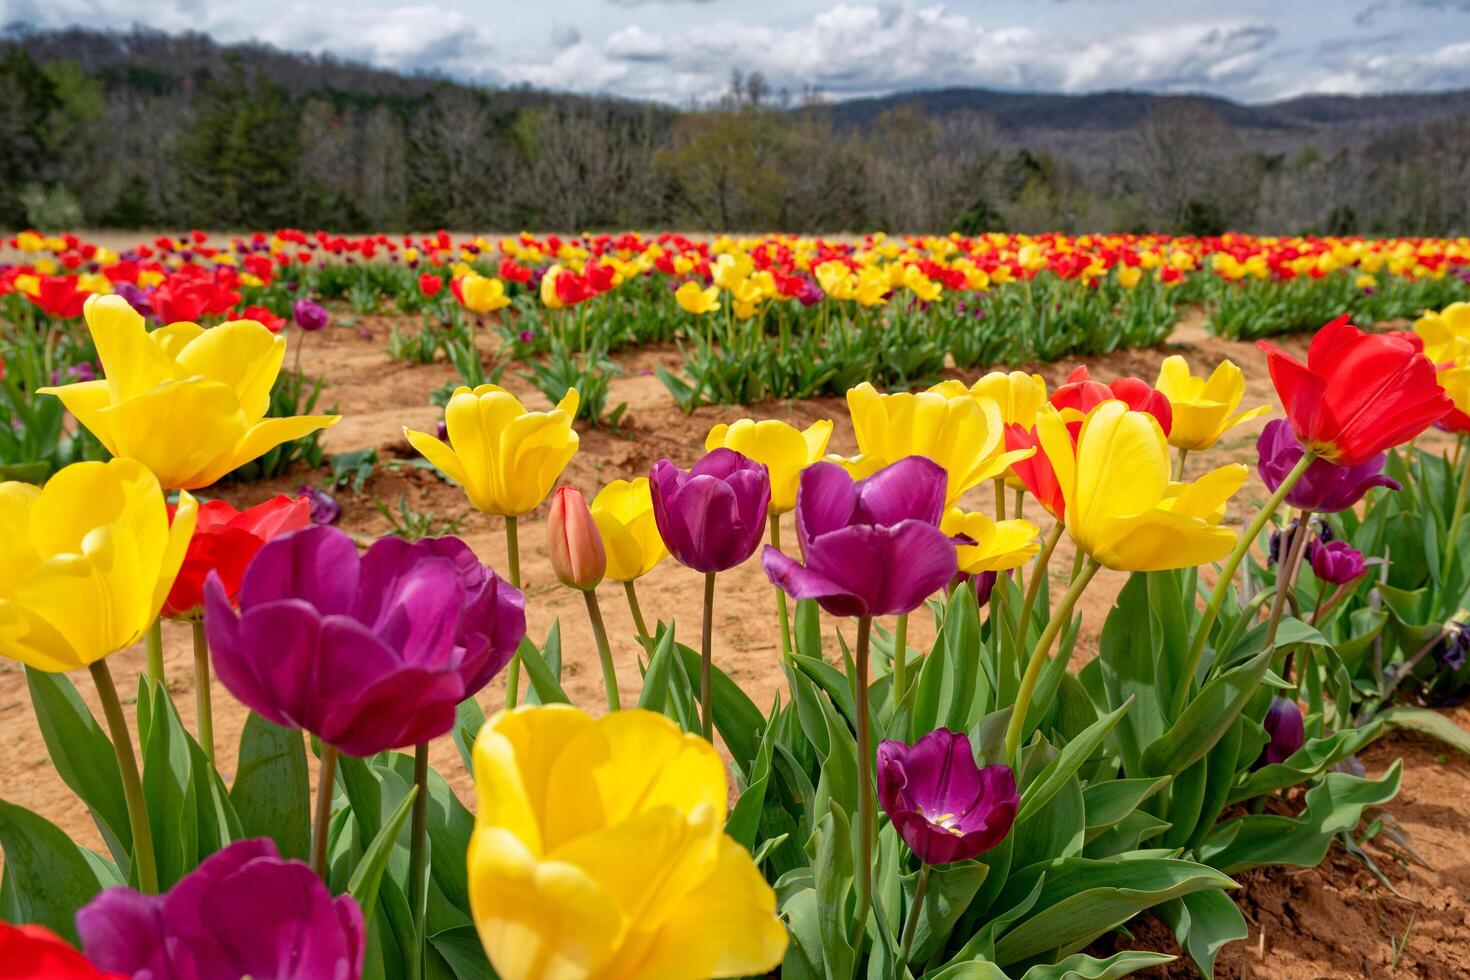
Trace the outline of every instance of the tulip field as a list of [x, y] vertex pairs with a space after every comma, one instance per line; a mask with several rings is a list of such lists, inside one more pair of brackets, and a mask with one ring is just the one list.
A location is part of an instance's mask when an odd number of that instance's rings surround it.
[[244, 236], [195, 232], [131, 243], [22, 231], [0, 256], [0, 690], [0, 978], [551, 980], [1101, 980], [1118, 977], [1461, 977], [1470, 940], [1470, 340], [1470, 239], [1119, 235], [746, 237], [663, 234], [341, 236], [284, 229]]

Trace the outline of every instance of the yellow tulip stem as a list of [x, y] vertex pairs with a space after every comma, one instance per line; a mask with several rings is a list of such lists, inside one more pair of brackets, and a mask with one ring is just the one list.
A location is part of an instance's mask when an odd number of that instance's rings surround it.
[[582, 590], [598, 650], [606, 693], [609, 711], [620, 711], [620, 699], [617, 678], [605, 624], [594, 588]]
[[196, 718], [199, 743], [211, 764], [215, 763], [215, 744], [213, 731], [209, 649], [202, 619], [194, 619], [191, 624], [192, 628], [195, 676]]
[[1270, 611], [1265, 640], [1265, 647], [1273, 647], [1288, 596], [1292, 594], [1306, 543], [1311, 535], [1310, 526], [1312, 511], [1304, 510], [1299, 513], [1298, 523], [1283, 554], [1277, 556], [1277, 582]]
[[[775, 589], [782, 652], [784, 657], [788, 659], [792, 656], [793, 648], [787, 598], [785, 591], [777, 585]], [[780, 518], [779, 514], [771, 513], [768, 520], [770, 545], [777, 550], [781, 549]]]
[[1446, 584], [1456, 552], [1460, 529], [1466, 510], [1467, 496], [1470, 492], [1470, 459], [1467, 459], [1467, 465], [1460, 475], [1460, 481], [1441, 563], [1439, 583], [1441, 589], [1446, 591]]
[[653, 644], [648, 632], [636, 592], [634, 581], [630, 579], [623, 583], [631, 614], [640, 643], [651, 655], [653, 651]]
[[702, 729], [705, 739], [713, 743], [714, 730], [712, 704], [712, 638], [713, 612], [715, 593], [715, 572], [709, 572], [705, 574], [701, 646], [701, 661], [700, 674]]
[[149, 819], [136, 758], [124, 713], [106, 659], [92, 662], [89, 667], [111, 735], [122, 784], [132, 837], [132, 861], [136, 871], [139, 890], [146, 894], [156, 894], [159, 889], [156, 863]]
[[1025, 490], [1021, 488], [1017, 488], [1014, 492], [1014, 510], [1016, 519], [1024, 519]]
[[428, 799], [428, 742], [416, 744], [414, 752], [414, 777], [415, 795], [412, 806], [411, 819], [409, 882], [411, 912], [415, 928], [413, 946], [408, 955], [409, 965], [409, 976], [415, 980], [422, 977], [425, 969], [427, 875], [428, 867], [428, 836], [427, 831]]
[[1013, 770], [1018, 768], [1020, 747], [1030, 703], [1052, 645], [1064, 625], [1070, 621], [1073, 608], [1083, 592], [1102, 565], [1089, 556], [1058, 606], [1054, 609], [1048, 622], [1030, 656], [1012, 710], [1005, 737], [1006, 759]]
[[1064, 524], [1061, 520], [1057, 520], [1045, 539], [1041, 550], [1038, 554], [1033, 568], [1032, 577], [1026, 588], [1023, 604], [1018, 622], [1017, 639], [1024, 646], [1030, 622], [1041, 584], [1047, 576], [1050, 561], [1065, 529]]
[[895, 704], [902, 698], [907, 688], [907, 636], [909, 615], [906, 613], [898, 615], [894, 634], [893, 687], [892, 698]]
[[1223, 605], [1227, 593], [1243, 559], [1292, 488], [1317, 458], [1315, 453], [1308, 450], [1281, 483], [1240, 537], [1235, 548], [1227, 558], [1196, 629], [1185, 663], [1186, 671], [1180, 675], [1172, 705], [1172, 718], [1177, 718], [1185, 705], [1211, 629]]
[[873, 760], [869, 719], [869, 674], [871, 617], [863, 616], [858, 619], [856, 644], [854, 652], [855, 681], [854, 686], [858, 775], [858, 809], [859, 859], [856, 871], [856, 914], [851, 945], [860, 951], [872, 900], [873, 847], [876, 799], [872, 773]]
[[[510, 584], [517, 589], [521, 588], [517, 517], [509, 514], [505, 519], [505, 532], [507, 548]], [[512, 657], [507, 668], [507, 684], [505, 706], [508, 710], [517, 706], [518, 701], [520, 677], [520, 663], [518, 651]]]
[[995, 503], [997, 518], [997, 522], [1006, 521], [1006, 515], [1005, 488], [1004, 477], [995, 477], [994, 482]]
[[156, 617], [145, 636], [145, 643], [147, 659], [147, 666], [146, 670], [148, 679], [161, 684], [165, 683], [162, 638], [161, 618]]
[[1181, 447], [1178, 452], [1174, 476], [1175, 482], [1182, 482], [1184, 473], [1185, 465], [1189, 450]]
[[933, 866], [927, 863], [922, 863], [903, 933], [896, 971], [897, 980], [904, 980], [908, 975], [907, 968], [910, 954], [924, 900], [927, 892]]
[[311, 866], [323, 881], [327, 882], [327, 863], [328, 835], [338, 757], [338, 749], [322, 741], [319, 768], [317, 797], [311, 847]]

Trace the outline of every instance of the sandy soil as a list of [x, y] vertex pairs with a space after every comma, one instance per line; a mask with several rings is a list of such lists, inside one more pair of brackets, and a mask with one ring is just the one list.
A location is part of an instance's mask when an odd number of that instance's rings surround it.
[[[1393, 736], [1376, 745], [1363, 760], [1376, 773], [1401, 756], [1406, 763], [1403, 791], [1388, 808], [1433, 868], [1399, 864], [1389, 850], [1369, 848], [1400, 894], [1385, 889], [1355, 861], [1337, 851], [1320, 869], [1248, 874], [1240, 898], [1253, 927], [1250, 940], [1226, 948], [1218, 975], [1250, 977], [1470, 976], [1460, 962], [1470, 950], [1470, 811], [1470, 760], [1420, 738]], [[417, 457], [400, 434], [403, 426], [432, 430], [441, 411], [428, 403], [429, 393], [455, 377], [449, 365], [394, 362], [386, 352], [390, 318], [340, 316], [333, 327], [309, 338], [302, 360], [308, 372], [325, 382], [320, 406], [333, 406], [346, 417], [324, 438], [329, 453], [376, 447], [381, 461], [361, 495], [340, 492], [344, 527], [373, 536], [390, 530], [372, 501], [396, 508], [402, 496], [412, 508], [448, 519], [464, 516], [459, 532], [493, 568], [505, 570], [503, 523], [470, 511], [461, 491], [410, 462]], [[618, 358], [624, 373], [611, 381], [611, 404], [628, 403], [620, 432], [582, 429], [581, 449], [563, 477], [590, 497], [605, 481], [642, 475], [662, 456], [686, 467], [699, 456], [710, 425], [742, 416], [782, 418], [801, 427], [820, 417], [837, 421], [831, 450], [844, 453], [856, 451], [844, 401], [835, 398], [680, 412], [651, 372], [656, 362], [678, 367], [677, 351], [653, 349]], [[0, 662], [0, 796], [43, 813], [83, 843], [101, 847], [90, 818], [49, 766], [19, 667]], [[714, 658], [760, 705], [768, 705], [782, 685], [773, 630], [774, 594], [755, 561], [719, 577]], [[521, 543], [530, 635], [539, 640], [559, 618], [563, 633], [564, 685], [574, 701], [596, 712], [603, 696], [592, 637], [580, 597], [558, 585], [546, 559], [544, 508], [522, 521]], [[1197, 312], [1185, 317], [1167, 347], [1090, 359], [1094, 375], [1104, 380], [1133, 373], [1152, 381], [1164, 356], [1183, 352], [1199, 372], [1228, 356], [1242, 366], [1248, 379], [1247, 406], [1275, 401], [1261, 356], [1254, 346], [1211, 338]], [[668, 560], [637, 585], [647, 619], [677, 619], [687, 643], [698, 635], [701, 577]], [[636, 693], [638, 675], [632, 618], [619, 588], [605, 585], [600, 593], [626, 698]], [[169, 682], [185, 724], [193, 727], [192, 658], [187, 627], [166, 622], [164, 631]], [[1084, 621], [1073, 667], [1095, 653], [1098, 630], [1125, 576], [1104, 571], [1081, 600]], [[230, 779], [244, 711], [217, 682], [213, 690], [216, 734], [225, 778]], [[1251, 463], [1259, 422], [1235, 432], [1214, 449], [1190, 457], [1191, 475], [1236, 458]], [[216, 494], [242, 506], [322, 477], [304, 470], [269, 483], [221, 486]], [[465, 800], [472, 800], [471, 784], [450, 739], [437, 742], [430, 758]], [[110, 662], [125, 693], [145, 663], [141, 647], [117, 653]], [[1232, 506], [1230, 520], [1238, 524], [1266, 495], [1253, 477]], [[502, 381], [532, 406], [546, 407], [547, 401], [511, 368]], [[909, 642], [922, 649], [933, 636], [933, 625], [915, 616]], [[1034, 367], [1055, 385], [1076, 365], [1065, 362]], [[1070, 544], [1064, 540], [1051, 567], [1062, 578], [1071, 564]], [[1145, 924], [1141, 930], [1158, 948], [1172, 947], [1172, 937]], [[488, 711], [502, 702], [503, 681], [479, 697]], [[1391, 973], [1392, 946], [1407, 934], [1407, 946]], [[1300, 352], [1306, 341], [1291, 337], [1283, 345]], [[1459, 711], [1456, 720], [1470, 728], [1470, 712]], [[91, 686], [75, 677], [90, 703]], [[989, 507], [988, 492], [972, 504]]]

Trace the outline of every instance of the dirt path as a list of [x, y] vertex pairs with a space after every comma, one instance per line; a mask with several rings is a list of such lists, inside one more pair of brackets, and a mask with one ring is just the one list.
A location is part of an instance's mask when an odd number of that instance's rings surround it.
[[[1372, 749], [1366, 761], [1378, 772], [1399, 754], [1407, 760], [1403, 793], [1389, 808], [1438, 871], [1399, 867], [1380, 851], [1373, 852], [1405, 897], [1394, 897], [1350, 860], [1333, 858], [1320, 870], [1248, 876], [1243, 900], [1254, 923], [1251, 940], [1228, 948], [1220, 975], [1291, 978], [1385, 976], [1390, 942], [1403, 936], [1410, 914], [1418, 915], [1399, 965], [1400, 976], [1470, 976], [1458, 961], [1470, 948], [1466, 895], [1470, 893], [1470, 760], [1423, 741], [1393, 738]], [[373, 536], [390, 530], [372, 501], [396, 508], [400, 500], [445, 519], [465, 516], [459, 533], [493, 568], [506, 568], [502, 522], [471, 512], [461, 492], [411, 462], [417, 458], [400, 433], [403, 425], [432, 431], [441, 411], [428, 403], [429, 392], [454, 379], [452, 367], [395, 362], [387, 356], [388, 318], [369, 317], [342, 324], [311, 337], [302, 357], [308, 373], [323, 378], [322, 407], [333, 406], [346, 416], [324, 439], [329, 453], [376, 448], [381, 461], [361, 496], [340, 493], [344, 527]], [[679, 356], [672, 350], [646, 350], [618, 359], [625, 372], [611, 382], [610, 404], [629, 403], [621, 433], [582, 429], [582, 448], [563, 478], [590, 496], [608, 480], [641, 476], [662, 456], [686, 467], [702, 454], [704, 436], [713, 423], [744, 416], [781, 418], [801, 427], [823, 417], [837, 422], [830, 450], [847, 454], [856, 451], [844, 400], [774, 401], [744, 409], [704, 408], [684, 416], [651, 372], [655, 362], [678, 368]], [[19, 667], [0, 664], [0, 796], [40, 812], [88, 846], [101, 847], [90, 817], [50, 768]], [[773, 629], [774, 595], [756, 561], [719, 576], [714, 656], [758, 705], [769, 705], [782, 684]], [[603, 698], [592, 638], [580, 598], [557, 585], [546, 558], [544, 508], [523, 521], [521, 537], [530, 634], [539, 641], [557, 619], [563, 633], [564, 685], [575, 702], [595, 711]], [[1152, 382], [1165, 355], [1182, 352], [1198, 373], [1229, 356], [1247, 373], [1246, 406], [1275, 402], [1262, 357], [1253, 345], [1211, 338], [1198, 312], [1185, 318], [1167, 347], [1088, 359], [1096, 377], [1106, 380], [1133, 373]], [[668, 560], [637, 585], [647, 619], [676, 619], [686, 643], [698, 634], [701, 577]], [[619, 590], [605, 585], [601, 598], [625, 695], [635, 695], [638, 675], [632, 621]], [[184, 723], [193, 728], [192, 658], [188, 628], [167, 622], [164, 628], [167, 674]], [[1095, 654], [1098, 630], [1125, 576], [1104, 571], [1082, 599], [1083, 625], [1073, 666]], [[244, 711], [217, 682], [213, 690], [216, 734], [225, 779], [230, 779]], [[1234, 432], [1215, 449], [1189, 457], [1192, 475], [1234, 459], [1251, 463], [1261, 421]], [[216, 494], [242, 506], [322, 477], [304, 470], [273, 482], [219, 487]], [[430, 759], [465, 800], [472, 799], [470, 779], [449, 739], [435, 744]], [[145, 660], [140, 647], [117, 654], [110, 660], [121, 689], [130, 692]], [[1266, 497], [1254, 476], [1231, 506], [1228, 520], [1236, 525]], [[545, 407], [548, 402], [511, 368], [502, 381], [529, 404]], [[933, 625], [918, 615], [911, 626], [910, 643], [923, 648], [933, 637]], [[1076, 365], [1064, 362], [1034, 367], [1054, 386]], [[1071, 562], [1071, 544], [1064, 540], [1052, 567], [1063, 578]], [[503, 686], [494, 685], [479, 698], [489, 711], [501, 701]], [[1306, 341], [1289, 337], [1283, 345], [1300, 353]], [[1265, 930], [1264, 958], [1256, 955], [1261, 925]], [[989, 508], [989, 495], [977, 495], [972, 506]], [[96, 711], [88, 683], [74, 677]], [[1470, 728], [1470, 716], [1461, 711], [1456, 720]]]

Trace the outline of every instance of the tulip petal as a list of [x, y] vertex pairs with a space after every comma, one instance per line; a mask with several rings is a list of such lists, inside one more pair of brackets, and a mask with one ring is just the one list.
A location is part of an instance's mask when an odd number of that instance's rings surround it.
[[240, 603], [243, 608], [280, 600], [301, 599], [323, 615], [348, 615], [352, 609], [358, 587], [360, 562], [356, 546], [348, 535], [323, 526], [314, 526], [273, 539], [263, 545], [247, 570], [240, 592]]
[[0, 597], [8, 596], [30, 570], [40, 563], [41, 559], [32, 542], [30, 534], [30, 514], [41, 494], [41, 489], [33, 485], [14, 481], [0, 483]]
[[228, 454], [216, 458], [213, 464], [197, 475], [187, 488], [205, 487], [217, 482], [232, 470], [256, 459], [277, 446], [302, 438], [316, 431], [328, 428], [340, 421], [341, 415], [323, 415], [319, 416], [295, 416], [263, 419], [254, 423], [243, 433]]
[[434, 436], [421, 432], [404, 428], [403, 433], [410, 445], [450, 479], [464, 488], [471, 495], [471, 502], [478, 509], [484, 510], [477, 501], [467, 473], [454, 451], [446, 444]]
[[274, 334], [255, 321], [235, 321], [222, 324], [204, 332], [187, 344], [177, 356], [178, 365], [188, 373], [226, 384], [234, 391], [247, 419], [260, 420], [269, 410], [271, 389], [282, 365], [287, 343], [285, 337]]
[[548, 705], [533, 711], [500, 711], [485, 722], [476, 740], [473, 755], [477, 801], [476, 813], [481, 826], [505, 828], [540, 857], [546, 853], [543, 827], [553, 767], [563, 748], [594, 726], [594, 721], [584, 713], [568, 705]]
[[104, 411], [111, 403], [108, 381], [100, 379], [60, 386], [50, 386], [38, 388], [37, 393], [54, 395], [60, 398], [66, 409], [114, 455], [118, 455], [115, 440], [110, 432]]
[[831, 615], [847, 617], [868, 615], [867, 601], [843, 585], [805, 567], [768, 544], [762, 553], [762, 564], [769, 580], [793, 599], [813, 599]]
[[143, 319], [122, 296], [108, 295], [91, 298], [87, 301], [84, 313], [90, 333], [96, 348], [113, 404], [139, 396], [166, 382], [182, 380], [186, 375], [163, 349], [149, 339]]
[[915, 520], [937, 526], [944, 513], [947, 494], [947, 475], [942, 467], [929, 458], [921, 456], [906, 456], [857, 484], [858, 507], [863, 522], [884, 525], [894, 525], [906, 520]]

